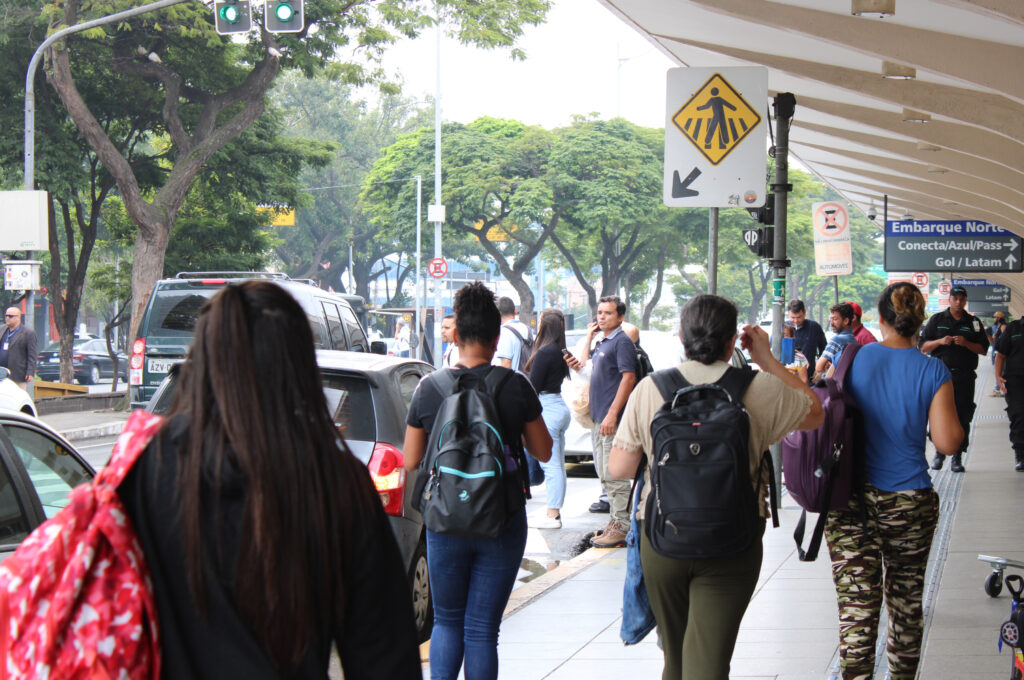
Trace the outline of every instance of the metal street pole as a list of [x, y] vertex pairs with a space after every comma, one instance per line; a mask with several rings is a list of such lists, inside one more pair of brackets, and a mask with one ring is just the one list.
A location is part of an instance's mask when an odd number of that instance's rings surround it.
[[[435, 103], [435, 157], [434, 180], [434, 203], [439, 211], [442, 204], [441, 192], [441, 47], [442, 29], [439, 13], [436, 34], [436, 80]], [[440, 281], [434, 280], [434, 327], [433, 362], [436, 368], [441, 368], [440, 337], [440, 324], [443, 313], [441, 306], [441, 290]], [[441, 237], [441, 224], [444, 216], [439, 214], [434, 224], [434, 258], [442, 258]]]
[[416, 288], [415, 303], [415, 331], [420, 334], [421, 342], [417, 343], [416, 358], [422, 359], [422, 334], [421, 313], [423, 302], [421, 256], [422, 196], [422, 176], [418, 174], [414, 177], [416, 181], [416, 260], [415, 283]]
[[[787, 258], [787, 225], [788, 193], [793, 187], [788, 182], [788, 141], [790, 122], [794, 114], [796, 102], [795, 96], [791, 93], [779, 93], [774, 99], [773, 105], [776, 121], [776, 134], [774, 150], [774, 156], [776, 164], [775, 179], [771, 187], [774, 197], [774, 246], [773, 257], [770, 262], [773, 271], [772, 290], [772, 325], [771, 344], [775, 358], [781, 360], [781, 343], [786, 301], [786, 275], [790, 262]], [[781, 449], [779, 444], [773, 444], [771, 450], [776, 486], [781, 483], [782, 475]]]
[[719, 208], [714, 207], [709, 209], [708, 251], [707, 284], [709, 294], [716, 295], [717, 291], [718, 244], [719, 228]]
[[[27, 191], [34, 191], [34, 117], [35, 111], [34, 80], [37, 67], [44, 51], [57, 41], [69, 35], [95, 27], [117, 22], [141, 14], [182, 3], [189, 0], [160, 0], [155, 2], [64, 28], [47, 37], [34, 52], [28, 67], [25, 84], [24, 149], [24, 186]], [[26, 298], [26, 324], [31, 330], [35, 330], [34, 315], [34, 293], [30, 290]], [[28, 259], [32, 260], [33, 252], [28, 251]]]

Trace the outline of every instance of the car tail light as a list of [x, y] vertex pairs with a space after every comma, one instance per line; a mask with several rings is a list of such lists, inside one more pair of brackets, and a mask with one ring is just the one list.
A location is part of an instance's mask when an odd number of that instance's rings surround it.
[[227, 283], [226, 279], [204, 279], [199, 281], [203, 285], [224, 285]]
[[405, 489], [406, 473], [404, 466], [404, 456], [401, 450], [388, 443], [378, 442], [375, 446], [368, 465], [368, 469], [386, 513], [390, 515], [401, 516], [402, 514]]
[[72, 359], [75, 361], [82, 361], [85, 359], [85, 355], [81, 354], [76, 354], [78, 355], [73, 355]]
[[140, 386], [143, 384], [143, 368], [146, 342], [144, 338], [139, 338], [134, 341], [129, 365], [129, 385]]

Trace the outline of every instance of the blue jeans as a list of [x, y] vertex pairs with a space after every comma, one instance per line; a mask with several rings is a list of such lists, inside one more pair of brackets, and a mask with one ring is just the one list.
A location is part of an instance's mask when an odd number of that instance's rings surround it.
[[432, 680], [456, 680], [465, 659], [465, 680], [495, 680], [498, 675], [497, 639], [502, 615], [512, 590], [524, 554], [527, 532], [525, 508], [511, 519], [504, 533], [494, 538], [476, 539], [426, 532], [428, 569], [434, 613], [434, 623], [430, 651], [430, 670]]
[[565, 402], [560, 394], [550, 393], [545, 393], [538, 396], [542, 407], [542, 415], [543, 419], [552, 439], [552, 451], [550, 461], [539, 464], [544, 472], [547, 497], [547, 508], [559, 509], [563, 506], [566, 489], [566, 474], [564, 460], [566, 441], [565, 435], [570, 423], [571, 414]]

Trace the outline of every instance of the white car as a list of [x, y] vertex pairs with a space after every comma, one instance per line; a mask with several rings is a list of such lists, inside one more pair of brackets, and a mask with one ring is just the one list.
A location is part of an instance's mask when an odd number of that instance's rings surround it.
[[0, 408], [23, 413], [32, 416], [38, 415], [33, 401], [26, 391], [19, 387], [10, 377], [10, 371], [6, 368], [0, 366]]

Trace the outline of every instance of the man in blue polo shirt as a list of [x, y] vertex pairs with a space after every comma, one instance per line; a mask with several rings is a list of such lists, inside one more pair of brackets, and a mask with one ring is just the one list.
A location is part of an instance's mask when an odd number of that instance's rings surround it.
[[852, 328], [855, 314], [852, 305], [848, 303], [841, 303], [830, 308], [830, 325], [835, 334], [829, 342], [815, 365], [814, 381], [818, 381], [826, 376], [830, 367], [837, 363], [845, 346], [856, 341]]
[[[589, 325], [585, 346], [581, 357], [566, 356], [566, 361], [573, 370], [581, 371], [588, 358], [592, 359], [591, 377], [589, 391], [590, 418], [595, 422], [592, 432], [595, 466], [610, 505], [610, 518], [608, 524], [591, 541], [592, 546], [609, 548], [623, 546], [629, 525], [628, 506], [631, 481], [614, 478], [608, 472], [608, 462], [617, 426], [629, 396], [636, 383], [636, 346], [621, 328], [625, 313], [625, 304], [618, 296], [605, 296], [598, 301], [597, 320]], [[599, 330], [604, 336], [590, 353], [591, 342]]]

